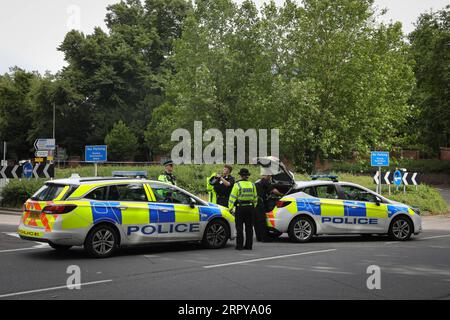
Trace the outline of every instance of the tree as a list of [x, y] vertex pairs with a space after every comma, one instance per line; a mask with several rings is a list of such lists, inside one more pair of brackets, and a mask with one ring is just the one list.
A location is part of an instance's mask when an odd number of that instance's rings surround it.
[[411, 129], [406, 132], [414, 138], [408, 143], [420, 144], [420, 143], [431, 146], [435, 154], [441, 146], [450, 146], [450, 32], [450, 6], [447, 6], [443, 9], [436, 12], [425, 13], [420, 16], [416, 23], [416, 28], [409, 36], [411, 44], [410, 52], [415, 61], [414, 70], [417, 83], [411, 100], [416, 108], [415, 120], [410, 126]]
[[115, 124], [113, 128], [107, 135], [104, 140], [106, 145], [108, 146], [109, 160], [116, 161], [129, 160], [133, 160], [137, 150], [138, 146], [138, 142], [136, 137], [125, 124], [123, 121], [120, 121]]
[[106, 17], [107, 33], [97, 27], [89, 36], [77, 31], [70, 31], [59, 48], [65, 55], [68, 65], [63, 70], [61, 75], [76, 95], [81, 97], [86, 110], [84, 117], [89, 123], [87, 131], [85, 132], [86, 142], [94, 144], [101, 142], [114, 123], [121, 120], [129, 126], [139, 140], [139, 154], [143, 158], [146, 154], [143, 131], [151, 119], [152, 110], [163, 103], [165, 99], [163, 83], [166, 76], [172, 72], [172, 67], [166, 60], [172, 53], [172, 42], [181, 34], [181, 25], [188, 7], [188, 2], [184, 0], [127, 0], [109, 6]]
[[0, 76], [0, 134], [1, 140], [7, 142], [8, 158], [17, 160], [30, 158], [30, 154], [32, 149], [31, 145], [26, 143], [28, 137], [28, 133], [32, 123], [31, 110], [31, 106], [32, 102], [30, 97], [30, 93], [37, 84], [40, 76], [36, 73], [27, 72], [19, 68], [11, 68], [11, 72]]

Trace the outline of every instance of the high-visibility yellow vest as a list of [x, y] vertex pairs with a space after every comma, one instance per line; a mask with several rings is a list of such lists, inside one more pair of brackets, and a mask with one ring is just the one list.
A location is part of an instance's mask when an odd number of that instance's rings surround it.
[[241, 180], [234, 184], [234, 185], [230, 195], [228, 208], [231, 210], [240, 202], [249, 202], [255, 207], [257, 203], [257, 193], [255, 184], [253, 182]]
[[206, 187], [208, 194], [208, 201], [212, 203], [217, 203], [217, 195], [214, 189], [214, 186], [210, 184], [210, 179], [214, 177], [216, 174], [217, 173], [213, 173], [208, 177], [206, 179]]

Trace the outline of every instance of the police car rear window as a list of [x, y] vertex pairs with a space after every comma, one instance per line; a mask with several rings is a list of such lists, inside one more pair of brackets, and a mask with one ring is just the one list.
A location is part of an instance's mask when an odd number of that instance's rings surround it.
[[51, 201], [55, 199], [62, 191], [64, 189], [65, 185], [53, 184], [46, 184], [39, 189], [31, 198], [32, 200], [39, 201]]

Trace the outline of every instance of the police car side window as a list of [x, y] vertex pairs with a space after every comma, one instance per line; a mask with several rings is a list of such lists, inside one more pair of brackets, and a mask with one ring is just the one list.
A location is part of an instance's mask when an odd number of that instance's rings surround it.
[[155, 196], [157, 202], [169, 203], [190, 204], [190, 197], [182, 192], [181, 191], [169, 186], [162, 185], [156, 184], [152, 184], [151, 187]]
[[144, 188], [142, 184], [129, 184], [125, 185], [118, 185], [110, 186], [108, 200], [113, 201], [138, 201], [147, 202], [147, 197]]
[[99, 187], [101, 188], [97, 188], [86, 195], [84, 198], [92, 200], [97, 200], [102, 201], [106, 200], [107, 190], [108, 187]]
[[375, 203], [376, 201], [376, 196], [370, 193], [365, 190], [352, 186], [341, 185], [341, 188], [344, 194], [345, 199], [347, 200], [358, 201], [362, 201]]
[[316, 195], [315, 191], [313, 187], [308, 187], [301, 190], [301, 191], [307, 194], [315, 197]]
[[325, 185], [321, 186], [316, 186], [316, 191], [318, 199], [319, 198], [334, 199], [338, 199], [338, 196], [337, 191], [334, 185]]

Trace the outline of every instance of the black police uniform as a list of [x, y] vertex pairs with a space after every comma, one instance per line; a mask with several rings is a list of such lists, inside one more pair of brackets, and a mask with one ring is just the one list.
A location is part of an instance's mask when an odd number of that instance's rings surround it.
[[257, 192], [258, 198], [257, 206], [255, 212], [254, 225], [256, 237], [257, 241], [263, 242], [268, 241], [271, 239], [268, 236], [268, 231], [266, 223], [266, 213], [268, 210], [266, 205], [266, 201], [274, 188], [270, 181], [271, 180], [259, 179], [255, 184]]
[[221, 181], [220, 178], [214, 177], [213, 176], [210, 180], [211, 185], [213, 185], [215, 193], [216, 193], [216, 203], [225, 207], [228, 207], [229, 199], [233, 186], [235, 182], [235, 178], [233, 176], [229, 175], [230, 176], [223, 176], [224, 179], [230, 183], [229, 187], [225, 186]]

